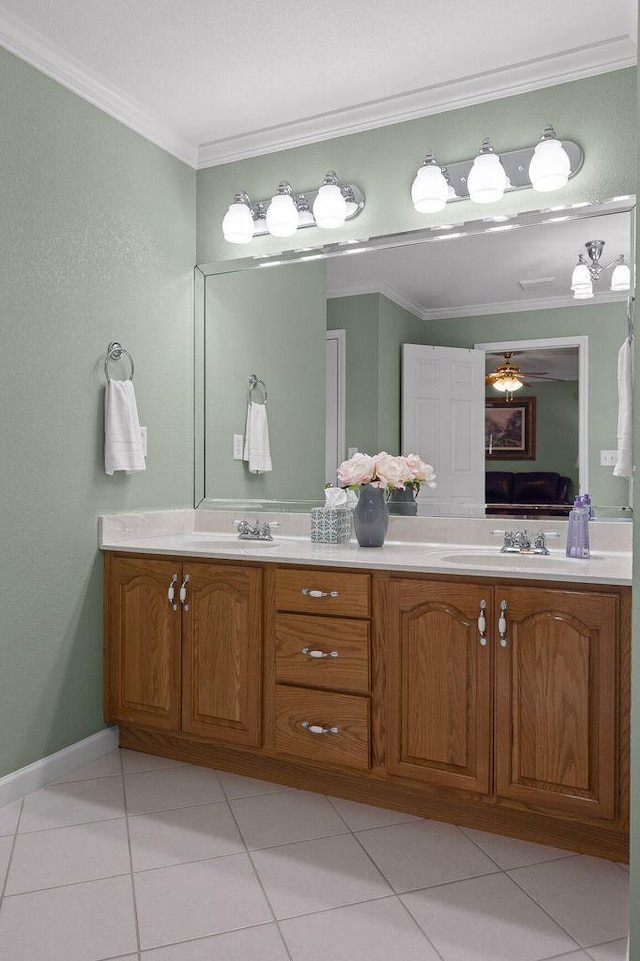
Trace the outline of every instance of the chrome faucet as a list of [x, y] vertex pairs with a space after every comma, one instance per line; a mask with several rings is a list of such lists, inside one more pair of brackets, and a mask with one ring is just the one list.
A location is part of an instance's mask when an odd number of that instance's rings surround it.
[[544, 555], [548, 555], [550, 552], [547, 546], [546, 539], [548, 536], [560, 537], [560, 533], [556, 531], [540, 531], [535, 535], [534, 546], [534, 553]]
[[527, 552], [531, 550], [531, 538], [527, 529], [514, 532], [513, 540], [515, 548], [520, 552]]
[[239, 539], [269, 541], [273, 540], [271, 529], [279, 526], [278, 522], [265, 522], [261, 523], [256, 519], [254, 526], [245, 520], [235, 519], [233, 523], [238, 532]]
[[531, 535], [527, 529], [517, 531], [495, 530], [491, 532], [493, 535], [500, 534], [504, 537], [503, 544], [499, 551], [502, 553], [534, 553], [542, 555], [547, 555], [550, 553], [545, 539], [550, 536], [560, 537], [560, 533], [556, 531], [539, 531], [535, 535], [532, 547]]

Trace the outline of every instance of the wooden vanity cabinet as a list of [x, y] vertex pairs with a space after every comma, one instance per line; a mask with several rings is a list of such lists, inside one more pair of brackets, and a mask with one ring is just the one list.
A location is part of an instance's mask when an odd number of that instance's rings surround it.
[[[262, 667], [262, 571], [258, 567], [195, 561], [167, 560], [107, 553], [105, 559], [105, 718], [111, 722], [163, 731], [190, 733], [233, 744], [259, 746], [261, 739]], [[184, 586], [185, 600], [180, 599], [180, 586]], [[173, 586], [173, 601], [168, 595]]]

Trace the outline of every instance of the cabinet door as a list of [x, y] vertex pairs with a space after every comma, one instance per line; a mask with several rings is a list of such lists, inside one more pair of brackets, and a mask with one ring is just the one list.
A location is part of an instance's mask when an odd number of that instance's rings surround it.
[[496, 588], [496, 604], [506, 600], [506, 647], [500, 641], [496, 646], [496, 773], [497, 795], [535, 808], [581, 816], [612, 819], [615, 815], [615, 790], [617, 743], [616, 671], [618, 638], [618, 601], [615, 595], [534, 588]]
[[492, 590], [480, 585], [406, 580], [392, 581], [389, 610], [392, 621], [388, 630], [389, 681], [388, 686], [388, 772], [444, 787], [452, 787], [487, 795], [490, 789], [491, 747], [491, 643], [479, 634], [478, 621], [482, 600], [487, 603], [487, 625], [489, 629]]
[[189, 576], [187, 587], [188, 610], [183, 612], [183, 731], [206, 736], [216, 740], [255, 746], [260, 744], [262, 620], [262, 572], [256, 568], [192, 562], [184, 562], [184, 574]]
[[107, 703], [106, 707], [107, 721], [124, 722], [151, 728], [172, 731], [180, 731], [180, 690], [181, 684], [180, 615], [168, 600], [168, 589], [172, 581], [180, 576], [181, 564], [171, 560], [154, 560], [108, 556], [106, 564], [105, 601], [105, 650]]

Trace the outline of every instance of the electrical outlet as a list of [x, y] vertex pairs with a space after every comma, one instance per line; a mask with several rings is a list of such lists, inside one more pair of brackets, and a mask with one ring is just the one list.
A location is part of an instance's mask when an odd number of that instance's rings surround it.
[[600, 466], [615, 466], [617, 459], [617, 450], [600, 450]]
[[243, 460], [243, 435], [235, 434], [233, 436], [233, 460]]

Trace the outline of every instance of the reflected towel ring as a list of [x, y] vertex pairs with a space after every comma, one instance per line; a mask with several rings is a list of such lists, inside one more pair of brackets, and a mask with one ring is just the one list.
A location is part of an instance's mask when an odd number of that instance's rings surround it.
[[266, 385], [264, 381], [260, 379], [258, 379], [256, 373], [249, 376], [249, 400], [253, 402], [253, 392], [255, 388], [262, 390], [264, 396], [261, 403], [266, 404], [268, 393]]
[[121, 359], [124, 354], [129, 360], [131, 369], [129, 379], [133, 381], [134, 371], [134, 362], [130, 353], [118, 342], [114, 341], [109, 344], [107, 350], [107, 354], [105, 358], [104, 365], [105, 374], [107, 381], [111, 380], [109, 373], [108, 366], [110, 360], [116, 361]]

